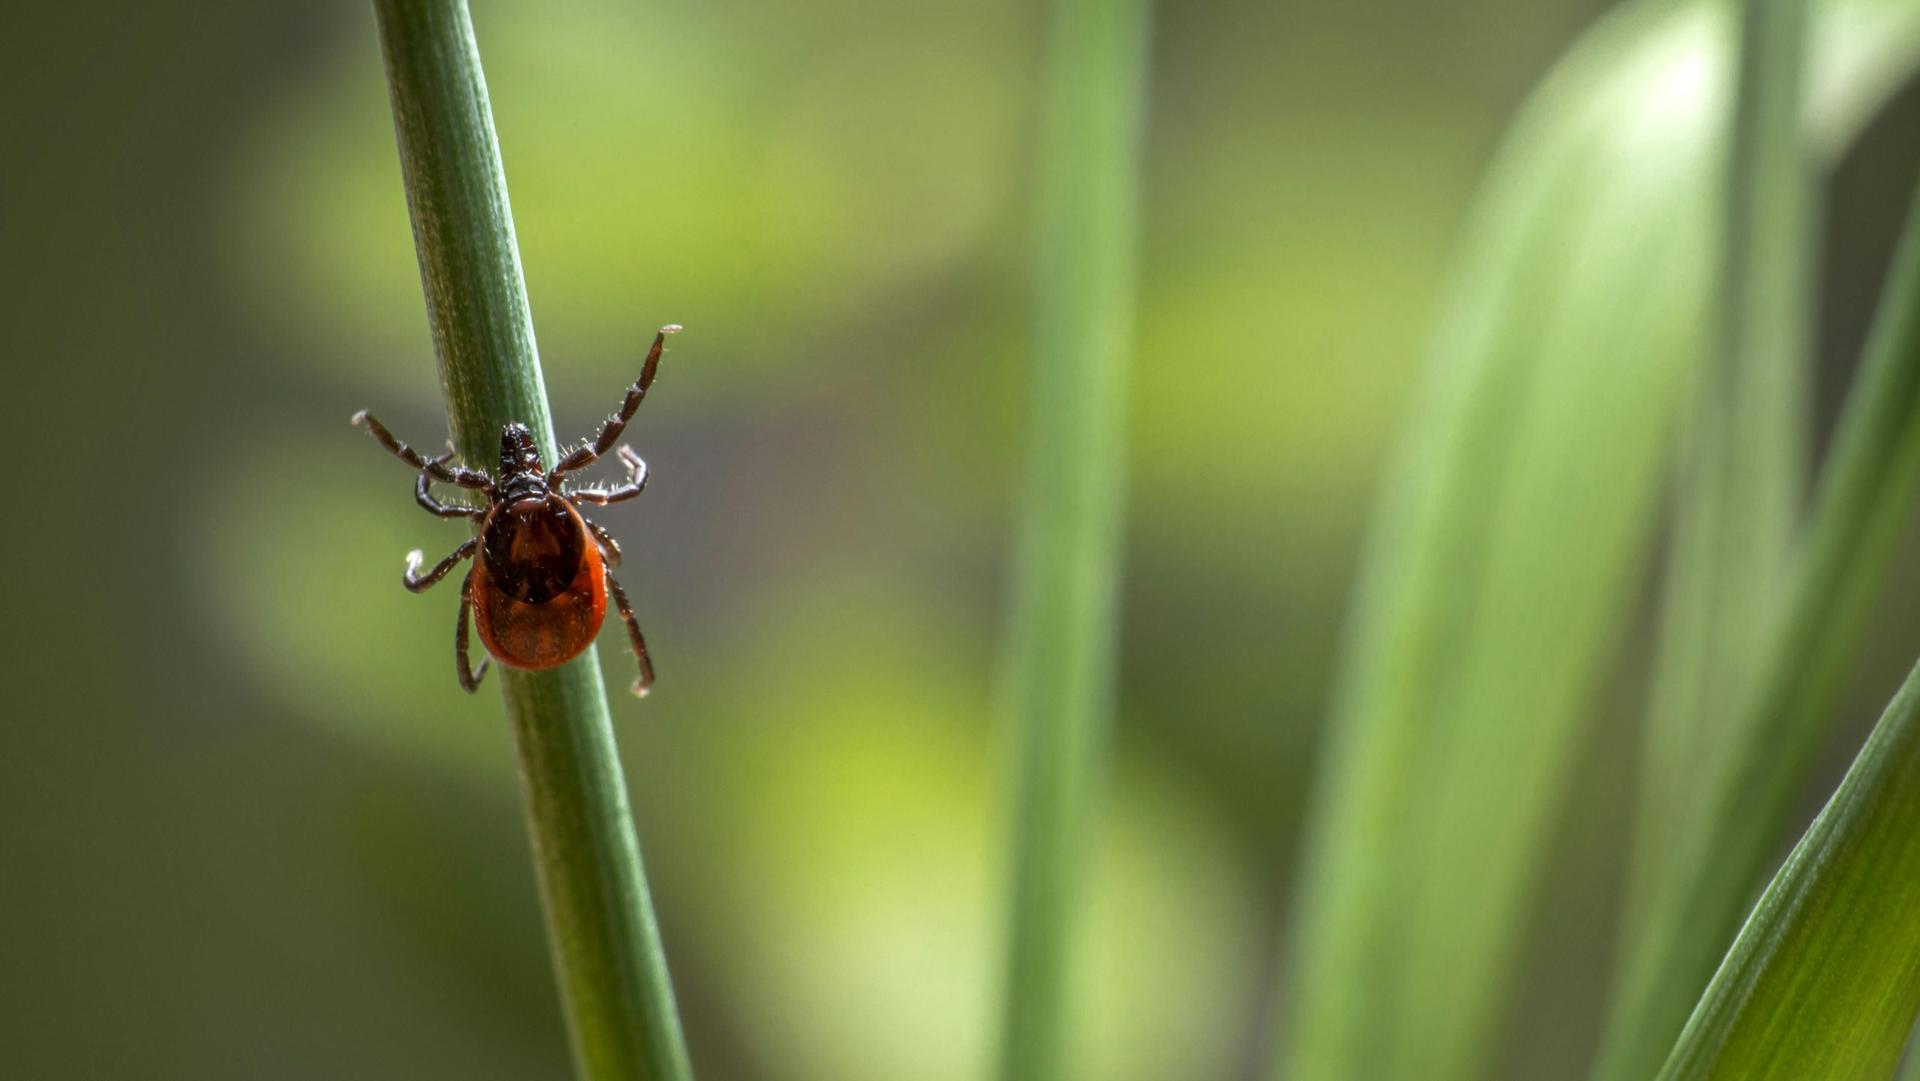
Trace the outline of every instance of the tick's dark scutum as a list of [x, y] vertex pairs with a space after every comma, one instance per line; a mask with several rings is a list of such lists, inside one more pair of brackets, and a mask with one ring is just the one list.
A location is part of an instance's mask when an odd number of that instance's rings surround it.
[[531, 604], [545, 603], [569, 587], [578, 572], [588, 538], [577, 517], [560, 497], [549, 496], [518, 501], [497, 507], [483, 528], [483, 556], [492, 581], [516, 600]]

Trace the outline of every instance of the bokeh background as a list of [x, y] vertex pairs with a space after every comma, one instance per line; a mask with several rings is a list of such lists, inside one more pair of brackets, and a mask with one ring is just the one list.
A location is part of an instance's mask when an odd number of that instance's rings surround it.
[[[504, 723], [494, 694], [461, 695], [451, 669], [452, 589], [414, 598], [397, 586], [404, 551], [451, 549], [462, 534], [412, 506], [409, 475], [346, 421], [367, 406], [424, 446], [445, 434], [372, 20], [363, 6], [223, 2], [10, 11], [0, 181], [7, 476], [0, 754], [0, 1075], [24, 1078], [564, 1078], [568, 1071]], [[664, 3], [475, 4], [545, 369], [562, 435], [586, 431], [628, 383], [653, 326], [685, 323], [630, 439], [654, 468], [646, 497], [609, 513], [662, 680], [647, 703], [616, 697], [616, 721], [694, 1057], [703, 1078], [967, 1079], [988, 1064], [998, 964], [1006, 769], [994, 715], [1009, 528], [1023, 443], [1034, 125], [1046, 11], [1033, 2]], [[1527, 89], [1608, 5], [1595, 0], [1337, 3], [1161, 3], [1155, 16], [1120, 709], [1095, 911], [1090, 1077], [1243, 1078], [1265, 1054], [1296, 842], [1356, 550], [1477, 179]], [[1500, 1058], [1504, 1077], [1570, 1076], [1595, 1043], [1628, 820], [1642, 633], [1631, 634], [1619, 699], [1599, 711]], [[1821, 417], [1831, 417], [1920, 158], [1910, 88], [1835, 177], [1823, 253]], [[1834, 753], [1835, 774], [1916, 648], [1916, 571], [1903, 572]], [[625, 683], [616, 635], [602, 661]]]

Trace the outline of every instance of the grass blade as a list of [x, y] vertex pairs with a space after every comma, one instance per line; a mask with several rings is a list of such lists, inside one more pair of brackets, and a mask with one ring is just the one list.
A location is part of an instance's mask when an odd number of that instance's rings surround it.
[[[1604, 26], [1564, 63], [1523, 114], [1482, 192], [1453, 297], [1369, 540], [1312, 821], [1297, 920], [1291, 1039], [1274, 1075], [1316, 1081], [1473, 1077], [1505, 986], [1505, 934], [1518, 917], [1582, 712], [1649, 538], [1671, 412], [1697, 341], [1688, 323], [1705, 278], [1704, 182], [1712, 134], [1710, 101], [1657, 102], [1643, 91], [1658, 73], [1681, 71], [1712, 39], [1701, 13], [1636, 7]], [[1457, 861], [1470, 850], [1472, 881], [1428, 858]], [[1632, 123], [1666, 107], [1670, 123]], [[1430, 983], [1451, 968], [1443, 990]]]
[[1606, 1077], [1644, 1076], [1661, 1060], [1689, 1005], [1732, 936], [1749, 893], [1762, 876], [1812, 760], [1866, 621], [1869, 606], [1920, 487], [1920, 211], [1911, 212], [1859, 374], [1847, 404], [1799, 551], [1784, 612], [1769, 636], [1764, 664], [1743, 707], [1742, 739], [1698, 786], [1706, 812], [1701, 826], [1688, 837], [1629, 955], [1604, 1058]]
[[[377, 16], [422, 279], [455, 444], [466, 461], [492, 462], [504, 423], [527, 423], [550, 462], [556, 450], [514, 234], [504, 176], [472, 26], [463, 0], [375, 0]], [[517, 743], [538, 875], [564, 1008], [579, 1075], [598, 1081], [678, 1081], [691, 1075], [618, 761], [598, 659], [591, 649], [567, 666], [543, 672], [498, 670], [507, 712]]]
[[1809, 1077], [1840, 1081], [1880, 1081], [1893, 1075], [1920, 1006], [1920, 667], [1914, 668], [1831, 799], [1802, 838], [1753, 910], [1692, 1016], [1660, 1076], [1664, 1081], [1798, 1081]]
[[1028, 475], [1017, 560], [1017, 598], [1008, 638], [1008, 687], [1018, 744], [1012, 901], [1000, 1066], [1008, 1081], [1043, 1081], [1072, 1075], [1070, 1063], [1075, 942], [1111, 701], [1124, 484], [1126, 380], [1134, 318], [1137, 187], [1150, 10], [1146, 0], [1056, 0], [1051, 49], [1051, 82], [1042, 136], [1037, 326]]
[[[1312, 1081], [1444, 1081], [1483, 1076], [1487, 1048], [1509, 993], [1516, 943], [1590, 705], [1643, 570], [1658, 516], [1658, 493], [1672, 463], [1672, 425], [1705, 345], [1698, 334], [1707, 303], [1732, 36], [1722, 6], [1704, 3], [1630, 5], [1611, 16], [1560, 66], [1523, 113], [1485, 185], [1409, 432], [1398, 453], [1369, 540], [1333, 710], [1295, 917], [1293, 985], [1274, 1075]], [[1909, 10], [1877, 0], [1822, 4], [1812, 122], [1823, 148], [1844, 144], [1863, 116], [1893, 88], [1886, 71], [1911, 64], [1920, 29]]]

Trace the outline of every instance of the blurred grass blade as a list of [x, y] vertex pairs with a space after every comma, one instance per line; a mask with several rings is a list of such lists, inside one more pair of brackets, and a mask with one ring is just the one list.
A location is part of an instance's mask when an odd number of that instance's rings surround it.
[[1473, 1077], [1507, 978], [1509, 928], [1517, 925], [1580, 718], [1647, 545], [1673, 406], [1698, 343], [1694, 317], [1706, 277], [1705, 182], [1714, 128], [1713, 26], [1702, 10], [1638, 7], [1608, 21], [1561, 66], [1518, 121], [1480, 197], [1453, 297], [1370, 536], [1316, 798], [1296, 924], [1290, 1040], [1277, 1076], [1313, 1081]]
[[[1275, 1075], [1310, 1081], [1441, 1081], [1482, 1076], [1544, 852], [1590, 706], [1643, 573], [1673, 455], [1673, 425], [1703, 350], [1733, 27], [1722, 4], [1633, 4], [1608, 17], [1553, 74], [1522, 115], [1495, 164], [1469, 225], [1456, 285], [1369, 539], [1329, 729], [1293, 931], [1292, 988]], [[1913, 62], [1920, 20], [1891, 0], [1841, 0], [1819, 6], [1810, 116], [1821, 148], [1843, 146]]]
[[[542, 672], [497, 668], [507, 713], [515, 735], [550, 942], [579, 1074], [597, 1081], [679, 1081], [691, 1076], [617, 755], [596, 653], [590, 649], [568, 665]], [[423, 284], [455, 443], [465, 462], [494, 462], [502, 425], [517, 420], [533, 429], [548, 462], [557, 458], [499, 152], [473, 30], [464, 0], [375, 0], [378, 23]]]
[[1134, 320], [1138, 169], [1146, 73], [1149, 8], [1146, 0], [1056, 0], [1051, 47], [1051, 83], [1042, 133], [1037, 323], [1027, 486], [1017, 556], [1017, 597], [1008, 639], [1007, 678], [1018, 748], [1011, 920], [1002, 1030], [1001, 1074], [1010, 1081], [1046, 1081], [1069, 1076], [1075, 944], [1111, 701], [1124, 485], [1126, 379]]
[[1920, 488], [1920, 206], [1919, 202], [1909, 216], [1862, 364], [1838, 429], [1795, 566], [1784, 613], [1768, 638], [1766, 660], [1743, 707], [1749, 714], [1718, 767], [1695, 782], [1706, 812], [1698, 829], [1689, 832], [1629, 951], [1604, 1052], [1602, 1077], [1623, 1079], [1645, 1076], [1662, 1060], [1690, 1005], [1730, 940], [1751, 890], [1761, 879], [1809, 767], [1820, 750], [1820, 737], [1864, 628], [1869, 607]]
[[1740, 734], [1732, 728], [1741, 706], [1735, 689], [1749, 686], [1764, 632], [1779, 603], [1806, 465], [1810, 275], [1811, 160], [1799, 126], [1807, 15], [1805, 0], [1748, 0], [1743, 4], [1732, 130], [1723, 186], [1725, 195], [1714, 341], [1693, 399], [1679, 482], [1673, 493], [1674, 526], [1651, 699], [1628, 918], [1630, 926], [1656, 878], [1672, 866], [1675, 836], [1698, 821], [1697, 783], [1715, 748]]
[[1691, 1017], [1660, 1077], [1666, 1081], [1881, 1081], [1893, 1075], [1920, 1006], [1920, 667], [1914, 668], [1831, 799], [1801, 839], [1754, 909]]

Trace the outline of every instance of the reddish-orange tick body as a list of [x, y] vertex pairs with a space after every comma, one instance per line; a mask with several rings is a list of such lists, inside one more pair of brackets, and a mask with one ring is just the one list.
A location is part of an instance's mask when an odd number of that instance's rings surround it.
[[[580, 504], [606, 505], [639, 496], [647, 481], [646, 464], [623, 444], [617, 454], [629, 472], [625, 483], [609, 488], [568, 488], [562, 478], [593, 463], [615, 444], [654, 380], [666, 335], [681, 328], [669, 325], [656, 335], [642, 368], [619, 410], [605, 422], [592, 440], [564, 456], [551, 470], [544, 470], [532, 434], [523, 424], [507, 424], [502, 430], [497, 474], [450, 463], [451, 453], [428, 459], [394, 437], [378, 420], [363, 411], [352, 419], [367, 426], [381, 444], [419, 472], [415, 498], [422, 507], [442, 518], [465, 518], [478, 523], [477, 534], [427, 572], [421, 574], [422, 552], [410, 552], [403, 581], [410, 591], [422, 592], [446, 576], [461, 561], [479, 554], [463, 583], [456, 629], [457, 672], [463, 689], [476, 690], [487, 664], [469, 665], [469, 613], [487, 652], [506, 666], [535, 670], [555, 667], [576, 657], [594, 641], [604, 621], [610, 595], [626, 626], [639, 672], [633, 692], [644, 696], [654, 677], [646, 645], [627, 598], [610, 568], [620, 563], [620, 548], [608, 532], [581, 513]], [[485, 494], [485, 507], [440, 503], [430, 489], [434, 480]]]
[[504, 664], [526, 669], [545, 669], [570, 661], [594, 641], [605, 616], [607, 595], [603, 560], [582, 516], [563, 496], [550, 496], [492, 508], [482, 525], [480, 557], [471, 573], [470, 592], [476, 631], [487, 650]]

